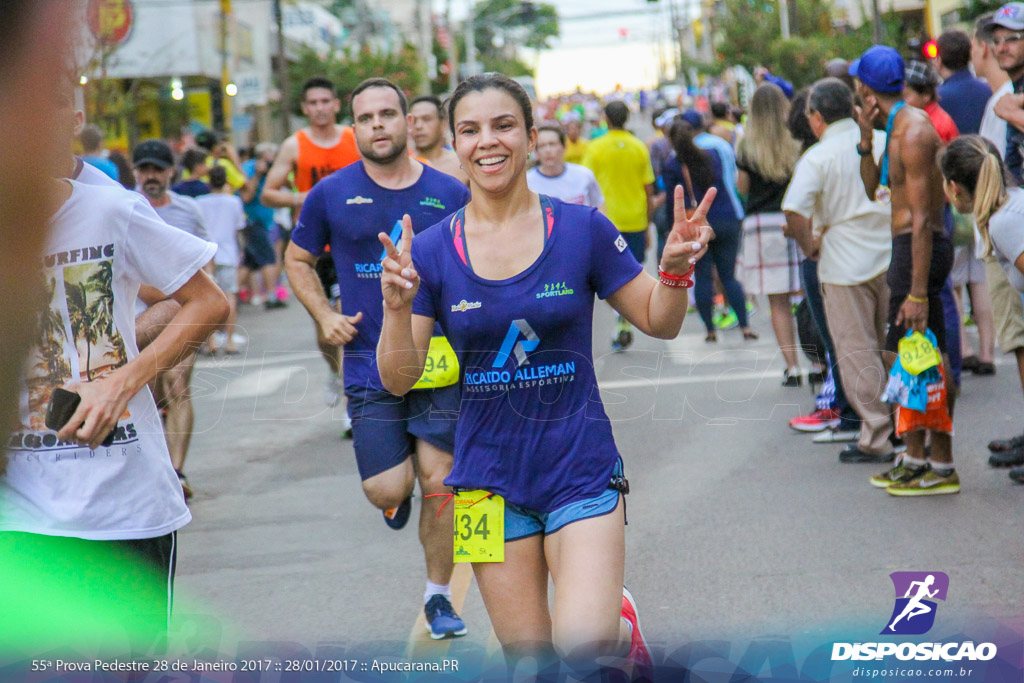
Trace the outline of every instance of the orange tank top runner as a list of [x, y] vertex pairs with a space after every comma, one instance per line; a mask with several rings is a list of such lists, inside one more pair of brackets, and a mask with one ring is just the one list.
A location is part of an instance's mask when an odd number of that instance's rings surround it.
[[295, 176], [296, 187], [301, 192], [308, 192], [320, 180], [333, 172], [359, 160], [360, 156], [352, 128], [345, 125], [342, 129], [342, 135], [338, 144], [330, 148], [324, 148], [317, 145], [301, 130], [296, 135], [299, 147]]

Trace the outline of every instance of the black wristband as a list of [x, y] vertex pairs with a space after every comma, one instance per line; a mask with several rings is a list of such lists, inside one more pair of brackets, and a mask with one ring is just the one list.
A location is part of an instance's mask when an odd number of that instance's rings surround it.
[[860, 142], [856, 146], [856, 150], [859, 156], [863, 157], [871, 155], [873, 151], [871, 146], [869, 145], [867, 149], [862, 149]]

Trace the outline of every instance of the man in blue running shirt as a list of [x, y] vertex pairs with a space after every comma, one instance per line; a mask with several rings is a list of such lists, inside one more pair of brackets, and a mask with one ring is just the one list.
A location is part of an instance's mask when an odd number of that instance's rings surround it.
[[[469, 190], [457, 180], [409, 157], [407, 150], [407, 104], [403, 92], [384, 78], [364, 80], [352, 93], [355, 138], [363, 159], [322, 179], [307, 195], [285, 257], [288, 277], [296, 293], [330, 343], [344, 346], [344, 381], [358, 467], [367, 499], [383, 512], [389, 527], [402, 529], [411, 514], [411, 494], [417, 477], [423, 494], [419, 530], [427, 564], [426, 614], [428, 631], [434, 639], [465, 634], [467, 629], [450, 604], [450, 581], [453, 569], [453, 516], [438, 514], [443, 497], [426, 497], [447, 492], [443, 482], [452, 469], [455, 425], [459, 410], [458, 366], [453, 352], [439, 354], [412, 392], [400, 398], [385, 391], [376, 366], [376, 350], [383, 318], [380, 272], [384, 253], [377, 236], [381, 231], [399, 236], [405, 213], [423, 230], [468, 203]], [[341, 314], [330, 306], [315, 271], [316, 260], [328, 244], [336, 267], [341, 295]]]

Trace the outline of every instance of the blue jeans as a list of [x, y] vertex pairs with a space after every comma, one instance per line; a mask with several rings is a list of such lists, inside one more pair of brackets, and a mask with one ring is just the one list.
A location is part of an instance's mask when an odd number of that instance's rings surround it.
[[716, 268], [723, 287], [726, 299], [736, 314], [741, 328], [748, 328], [745, 295], [742, 286], [735, 278], [735, 265], [742, 238], [742, 220], [720, 220], [714, 222], [715, 238], [708, 245], [708, 251], [696, 265], [695, 272], [696, 278], [694, 294], [698, 311], [709, 334], [715, 330], [712, 317], [713, 309], [713, 274], [712, 267]]
[[818, 275], [818, 262], [810, 259], [804, 259], [801, 263], [800, 273], [801, 281], [812, 317], [828, 353], [830, 364], [829, 371], [835, 385], [835, 409], [839, 412], [841, 421], [838, 429], [845, 431], [859, 430], [861, 420], [846, 398], [840, 376], [835, 348], [828, 329]]

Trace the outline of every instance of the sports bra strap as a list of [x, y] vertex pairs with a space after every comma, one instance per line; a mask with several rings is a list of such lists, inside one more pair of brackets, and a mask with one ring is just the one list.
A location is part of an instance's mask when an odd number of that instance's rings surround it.
[[[461, 207], [453, 216], [450, 226], [456, 252], [464, 264], [472, 270], [467, 246], [465, 230], [465, 207]], [[550, 197], [543, 195], [539, 195], [541, 205], [544, 242], [545, 249], [551, 236], [554, 225], [554, 209]]]

